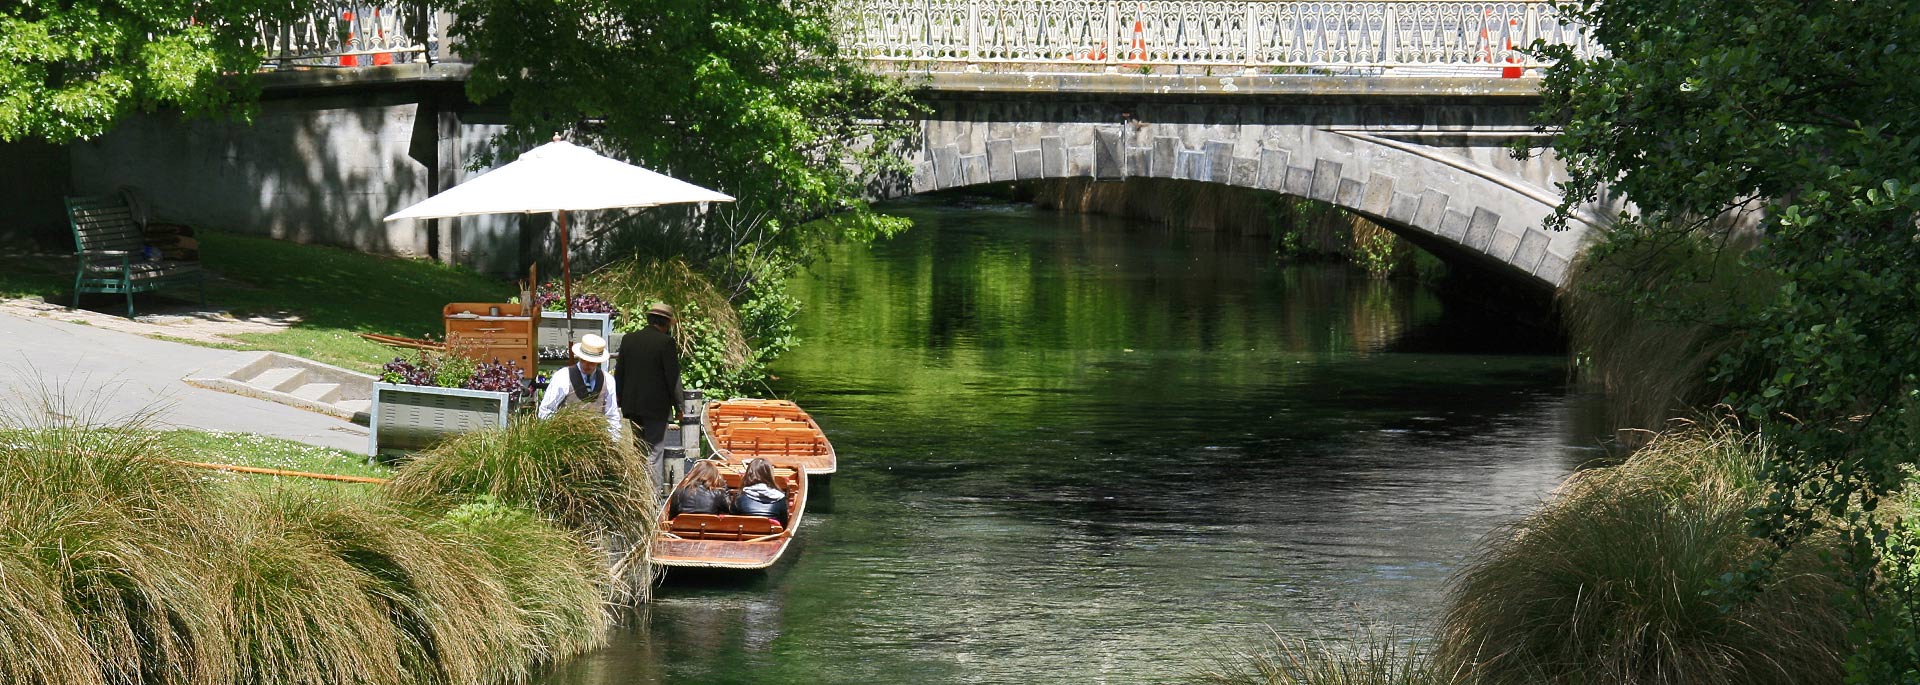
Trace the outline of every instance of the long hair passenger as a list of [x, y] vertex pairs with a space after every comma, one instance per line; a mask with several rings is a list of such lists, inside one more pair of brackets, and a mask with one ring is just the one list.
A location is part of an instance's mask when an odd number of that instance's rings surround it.
[[775, 482], [771, 464], [767, 460], [755, 458], [746, 463], [742, 479], [742, 487], [733, 500], [733, 514], [763, 516], [774, 519], [784, 526], [788, 524], [788, 501], [786, 495]]
[[713, 461], [703, 460], [694, 463], [684, 481], [682, 486], [675, 490], [670, 500], [669, 517], [677, 516], [683, 513], [704, 514], [726, 514], [731, 510], [732, 504], [725, 479]]

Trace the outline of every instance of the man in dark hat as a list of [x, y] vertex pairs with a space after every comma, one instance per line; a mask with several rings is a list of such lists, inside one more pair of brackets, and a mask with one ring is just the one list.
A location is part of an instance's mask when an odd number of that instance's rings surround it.
[[683, 401], [678, 346], [671, 333], [674, 320], [674, 310], [665, 303], [654, 303], [645, 314], [649, 325], [624, 337], [619, 348], [619, 362], [614, 373], [615, 385], [620, 391], [619, 404], [627, 419], [636, 424], [639, 436], [649, 444], [649, 465], [655, 472], [655, 478], [660, 477], [661, 447], [669, 420]]

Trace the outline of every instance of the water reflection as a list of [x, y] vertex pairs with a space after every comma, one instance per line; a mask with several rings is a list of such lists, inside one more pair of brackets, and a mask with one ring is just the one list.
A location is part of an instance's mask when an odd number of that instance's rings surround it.
[[[564, 667], [550, 683], [1135, 682], [1171, 679], [1273, 630], [1343, 634], [1360, 625], [1420, 627], [1436, 612], [1444, 579], [1478, 536], [1531, 504], [1589, 454], [1588, 402], [1564, 395], [1559, 355], [1442, 354], [1413, 344], [1461, 321], [1424, 289], [1352, 277], [1335, 267], [1278, 268], [1262, 243], [1235, 243], [1089, 217], [905, 205], [918, 227], [887, 244], [836, 250], [795, 287], [804, 303], [803, 347], [781, 363], [785, 389], [816, 413], [842, 453], [832, 513], [811, 513], [791, 558], [764, 576], [689, 584], [682, 571], [612, 648]], [[1457, 350], [1463, 335], [1505, 350], [1509, 332], [1478, 324], [1443, 336]]]

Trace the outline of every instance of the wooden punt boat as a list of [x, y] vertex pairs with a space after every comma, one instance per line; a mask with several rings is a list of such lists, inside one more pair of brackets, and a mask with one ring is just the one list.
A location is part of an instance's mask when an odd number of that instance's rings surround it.
[[[683, 514], [669, 518], [670, 502], [662, 504], [660, 529], [653, 542], [651, 559], [654, 564], [665, 566], [705, 568], [760, 569], [773, 565], [786, 550], [802, 521], [807, 497], [807, 474], [794, 465], [776, 462], [773, 471], [775, 483], [788, 495], [788, 524], [783, 526], [769, 517], [737, 515]], [[742, 463], [723, 464], [719, 469], [732, 489], [738, 489], [744, 469]], [[688, 484], [684, 477], [676, 488]]]
[[837, 454], [824, 433], [810, 416], [795, 403], [784, 400], [737, 399], [709, 403], [702, 419], [703, 430], [719, 458], [730, 463], [741, 463], [756, 457], [767, 459], [776, 464], [798, 463], [811, 477], [832, 474], [837, 470]]

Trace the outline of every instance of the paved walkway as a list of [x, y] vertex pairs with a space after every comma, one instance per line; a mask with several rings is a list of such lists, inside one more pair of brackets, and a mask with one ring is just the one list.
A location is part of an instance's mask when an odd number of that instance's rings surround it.
[[6, 403], [10, 412], [37, 401], [44, 390], [63, 395], [82, 417], [104, 422], [144, 410], [157, 410], [159, 421], [165, 426], [209, 430], [256, 433], [360, 453], [365, 452], [367, 428], [328, 416], [270, 402], [186, 385], [180, 378], [240, 353], [156, 340], [131, 333], [8, 312], [0, 314], [0, 403]]

